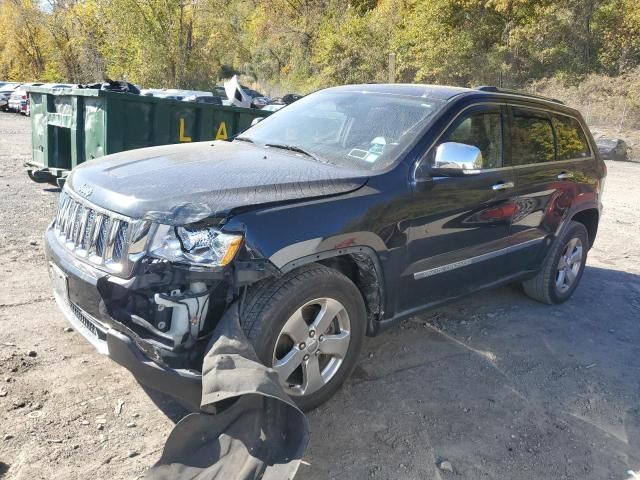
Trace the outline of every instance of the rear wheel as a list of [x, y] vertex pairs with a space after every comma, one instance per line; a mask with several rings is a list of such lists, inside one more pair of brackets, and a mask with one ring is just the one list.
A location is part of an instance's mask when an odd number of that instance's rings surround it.
[[526, 294], [534, 299], [547, 304], [558, 304], [568, 300], [578, 286], [585, 267], [589, 242], [587, 230], [584, 225], [578, 222], [571, 221], [562, 237], [558, 239], [546, 259], [539, 273], [532, 279], [523, 282], [523, 287]]
[[313, 409], [330, 398], [352, 371], [355, 366], [365, 333], [366, 311], [359, 289], [341, 273], [323, 266], [314, 264], [292, 272], [279, 279], [267, 280], [250, 292], [241, 316], [241, 324], [261, 361], [278, 371], [282, 387], [303, 410]]

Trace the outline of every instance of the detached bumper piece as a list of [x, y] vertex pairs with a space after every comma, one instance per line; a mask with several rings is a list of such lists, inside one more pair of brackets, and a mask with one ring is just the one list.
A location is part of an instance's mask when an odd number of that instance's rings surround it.
[[263, 480], [276, 480], [293, 479], [298, 469], [308, 443], [308, 423], [304, 415], [282, 389], [276, 372], [261, 363], [240, 327], [237, 304], [233, 304], [221, 319], [213, 335], [211, 346], [204, 359], [203, 372], [202, 412], [186, 416], [176, 425], [167, 440], [161, 459], [147, 472], [147, 480], [191, 480], [198, 478], [213, 480], [253, 480], [259, 478]]

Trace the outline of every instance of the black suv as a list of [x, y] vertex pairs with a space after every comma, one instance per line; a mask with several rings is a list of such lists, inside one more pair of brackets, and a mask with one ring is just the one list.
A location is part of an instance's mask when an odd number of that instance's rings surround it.
[[352, 85], [318, 91], [273, 114], [230, 142], [212, 141], [123, 152], [84, 164], [73, 170], [61, 194], [58, 214], [47, 232], [47, 253], [56, 300], [72, 325], [103, 353], [131, 370], [142, 384], [177, 397], [195, 406], [199, 405], [202, 361], [213, 330], [226, 312], [238, 310], [242, 327], [261, 360], [279, 373], [283, 387], [304, 410], [328, 400], [353, 369], [365, 335], [374, 335], [401, 320], [477, 290], [521, 281], [528, 296], [553, 305], [567, 300], [577, 287], [598, 228], [606, 168], [580, 113], [554, 100], [488, 87], [473, 89], [417, 85]]

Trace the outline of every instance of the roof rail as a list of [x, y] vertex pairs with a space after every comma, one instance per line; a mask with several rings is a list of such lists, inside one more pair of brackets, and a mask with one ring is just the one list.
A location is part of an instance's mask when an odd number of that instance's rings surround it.
[[540, 95], [520, 91], [511, 89], [500, 88], [495, 86], [477, 86], [475, 90], [487, 92], [502, 93], [534, 98], [542, 100], [552, 101], [553, 102], [564, 105], [563, 101], [553, 98], [547, 97]]

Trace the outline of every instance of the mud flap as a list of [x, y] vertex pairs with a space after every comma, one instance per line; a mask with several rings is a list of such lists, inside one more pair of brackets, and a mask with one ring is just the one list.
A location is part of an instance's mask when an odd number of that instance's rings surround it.
[[275, 371], [263, 366], [240, 328], [237, 304], [229, 309], [216, 328], [203, 364], [201, 413], [190, 414], [179, 422], [168, 437], [161, 459], [148, 471], [146, 478], [152, 480], [247, 480], [251, 479], [280, 480], [293, 479], [308, 444], [308, 426], [306, 418], [282, 389]]

